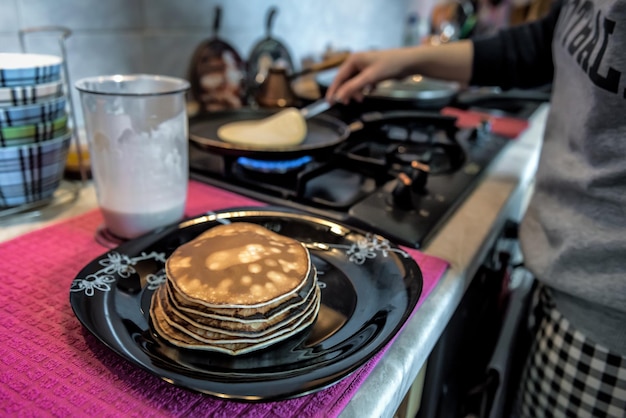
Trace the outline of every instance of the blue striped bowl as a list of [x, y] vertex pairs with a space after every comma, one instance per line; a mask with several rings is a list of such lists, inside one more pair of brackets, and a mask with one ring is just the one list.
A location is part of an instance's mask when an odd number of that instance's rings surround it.
[[61, 78], [61, 69], [62, 59], [58, 56], [38, 54], [18, 53], [0, 53], [0, 87], [6, 87], [30, 85], [46, 83], [56, 81]]
[[22, 145], [49, 140], [65, 134], [68, 129], [68, 115], [66, 114], [50, 122], [44, 122], [36, 124], [32, 124], [13, 127], [0, 127], [0, 147], [8, 147], [18, 145]]
[[0, 208], [16, 206], [40, 201], [50, 198], [58, 188], [63, 175], [72, 134], [68, 133], [62, 136], [46, 141], [34, 144], [0, 148]]
[[0, 106], [31, 104], [36, 103], [44, 99], [48, 99], [52, 96], [57, 96], [63, 93], [63, 83], [60, 80], [48, 83], [9, 87], [0, 87]]
[[35, 124], [45, 122], [50, 122], [63, 116], [66, 112], [65, 108], [66, 104], [66, 97], [62, 95], [54, 98], [36, 103], [16, 106], [4, 106], [0, 105], [0, 127], [5, 127], [22, 126], [30, 124]]

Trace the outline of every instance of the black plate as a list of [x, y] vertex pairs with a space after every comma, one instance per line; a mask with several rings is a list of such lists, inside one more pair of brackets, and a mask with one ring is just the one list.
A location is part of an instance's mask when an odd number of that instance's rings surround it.
[[[421, 293], [423, 281], [420, 269], [408, 254], [382, 237], [366, 233], [320, 218], [283, 209], [265, 208], [240, 208], [242, 209], [209, 213], [128, 242], [94, 260], [81, 271], [71, 284], [70, 301], [75, 314], [85, 327], [109, 348], [131, 362], [176, 385], [214, 396], [245, 401], [265, 401], [291, 398], [320, 390], [346, 377], [378, 352], [396, 334], [413, 310]], [[264, 350], [237, 357], [178, 348], [167, 343], [155, 334], [149, 323], [150, 298], [154, 290], [165, 279], [163, 268], [166, 258], [179, 246], [217, 224], [240, 221], [257, 223], [279, 233], [302, 241], [310, 248], [313, 260], [319, 272], [322, 302], [318, 319], [310, 330]]]

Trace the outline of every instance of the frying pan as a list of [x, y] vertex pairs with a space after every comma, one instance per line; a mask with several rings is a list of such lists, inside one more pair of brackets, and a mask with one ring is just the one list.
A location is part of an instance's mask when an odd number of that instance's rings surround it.
[[289, 73], [293, 71], [294, 66], [291, 56], [287, 47], [283, 42], [272, 36], [273, 21], [279, 10], [275, 7], [271, 7], [268, 12], [266, 18], [265, 31], [265, 37], [256, 43], [250, 52], [247, 64], [247, 83], [248, 95], [252, 97], [256, 92], [258, 88], [264, 81], [270, 68], [277, 64], [283, 68]]
[[200, 147], [220, 155], [241, 156], [269, 160], [297, 158], [301, 156], [321, 153], [332, 150], [335, 146], [347, 139], [351, 131], [350, 127], [338, 119], [325, 115], [319, 115], [307, 120], [307, 134], [303, 142], [297, 146], [285, 147], [275, 147], [269, 148], [250, 145], [229, 143], [219, 139], [217, 132], [221, 125], [235, 121], [252, 120], [265, 118], [275, 112], [270, 110], [245, 108], [237, 111], [227, 111], [213, 113], [207, 116], [197, 116], [189, 120], [189, 136], [191, 141]]
[[213, 32], [212, 37], [202, 42], [195, 50], [190, 63], [188, 78], [191, 85], [190, 92], [192, 98], [200, 105], [200, 112], [208, 112], [240, 108], [245, 104], [245, 64], [240, 55], [234, 47], [219, 37], [218, 34], [221, 23], [222, 8], [216, 5], [213, 26]]

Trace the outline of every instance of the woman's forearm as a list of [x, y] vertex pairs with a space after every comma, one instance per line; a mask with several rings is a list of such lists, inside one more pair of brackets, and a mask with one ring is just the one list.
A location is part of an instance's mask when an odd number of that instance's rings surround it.
[[386, 79], [401, 78], [415, 74], [419, 74], [434, 78], [458, 81], [464, 84], [468, 83], [472, 75], [473, 45], [469, 39], [452, 43], [435, 46], [424, 45], [413, 47], [401, 48], [379, 51], [371, 51], [352, 54], [340, 68], [333, 82], [327, 92], [326, 97], [330, 102], [337, 101], [345, 103], [352, 99], [361, 100], [365, 90]]
[[472, 75], [473, 45], [470, 40], [463, 40], [455, 42], [436, 46], [421, 46], [415, 47], [415, 56], [416, 54], [415, 66], [411, 68], [410, 74], [420, 74], [428, 77], [456, 81], [466, 84], [468, 83]]

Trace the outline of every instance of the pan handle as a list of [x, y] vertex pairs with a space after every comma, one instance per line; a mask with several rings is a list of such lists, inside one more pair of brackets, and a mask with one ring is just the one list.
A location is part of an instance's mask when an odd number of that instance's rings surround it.
[[333, 57], [318, 63], [312, 65], [298, 72], [293, 73], [289, 76], [289, 80], [293, 80], [301, 76], [322, 71], [340, 66], [346, 59], [350, 54], [349, 52], [344, 52], [337, 55]]
[[547, 91], [528, 89], [530, 90], [515, 89], [517, 90], [497, 91], [488, 92], [480, 91], [469, 91], [461, 93], [457, 96], [455, 106], [462, 108], [468, 108], [472, 106], [476, 106], [493, 101], [498, 102], [512, 102], [521, 101], [544, 102], [550, 101], [551, 92]]
[[268, 12], [266, 19], [266, 37], [271, 39], [271, 35], [275, 18], [277, 14], [278, 10], [276, 7], [271, 7]]
[[363, 114], [360, 118], [364, 125], [370, 128], [378, 128], [389, 123], [410, 123], [416, 126], [421, 126], [425, 127], [432, 126], [436, 128], [452, 131], [456, 129], [456, 122], [457, 118], [453, 116], [443, 115], [439, 113], [423, 111], [403, 111], [376, 112], [370, 112]]
[[215, 6], [215, 10], [213, 22], [213, 33], [214, 37], [217, 37], [218, 35], [219, 30], [221, 26], [222, 13], [222, 9], [220, 5], [216, 5], [218, 6]]

